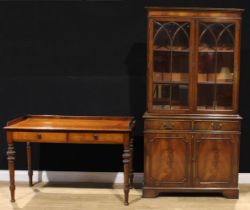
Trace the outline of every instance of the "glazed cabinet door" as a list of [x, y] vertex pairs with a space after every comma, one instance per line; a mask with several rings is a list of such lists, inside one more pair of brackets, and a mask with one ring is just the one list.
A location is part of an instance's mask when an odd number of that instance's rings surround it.
[[145, 184], [148, 186], [156, 186], [179, 187], [188, 186], [190, 182], [190, 166], [191, 144], [191, 140], [190, 135], [186, 134], [146, 134], [145, 137]]
[[237, 186], [238, 172], [239, 136], [235, 134], [198, 134], [194, 136], [194, 145], [193, 162], [194, 160], [193, 169], [193, 182], [196, 187], [233, 187]]
[[238, 85], [239, 47], [239, 22], [232, 20], [221, 21], [219, 22], [215, 20], [201, 20], [196, 23], [197, 29], [197, 45], [196, 49], [198, 62], [197, 63], [197, 111], [204, 112], [231, 112], [237, 110]]
[[191, 93], [190, 88], [191, 76], [190, 68], [192, 70], [190, 62], [192, 54], [191, 33], [193, 26], [191, 20], [179, 20], [158, 18], [160, 19], [150, 19], [149, 24], [149, 33], [148, 66], [148, 99], [149, 103], [148, 105], [149, 111], [166, 112], [187, 112], [190, 108], [190, 95]]

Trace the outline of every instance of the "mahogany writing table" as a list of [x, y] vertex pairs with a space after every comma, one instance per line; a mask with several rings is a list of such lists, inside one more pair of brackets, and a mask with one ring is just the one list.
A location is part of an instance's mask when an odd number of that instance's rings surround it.
[[81, 144], [121, 144], [124, 148], [123, 154], [124, 172], [124, 192], [125, 196], [123, 204], [128, 205], [128, 196], [130, 187], [133, 185], [133, 168], [132, 164], [133, 156], [133, 130], [135, 122], [133, 117], [101, 116], [65, 116], [43, 115], [29, 115], [24, 117], [18, 118], [8, 122], [6, 127], [3, 127], [6, 131], [8, 147], [7, 153], [10, 177], [10, 182], [11, 202], [15, 202], [15, 195], [14, 193], [15, 189], [14, 166], [15, 155], [14, 142], [27, 142], [27, 153], [28, 167], [29, 183], [32, 187], [32, 176], [31, 143], [58, 143]]

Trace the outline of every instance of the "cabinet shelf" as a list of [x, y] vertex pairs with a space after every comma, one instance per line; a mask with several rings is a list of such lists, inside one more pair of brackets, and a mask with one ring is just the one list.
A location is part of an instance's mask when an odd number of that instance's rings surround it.
[[169, 110], [188, 110], [187, 106], [182, 106], [172, 105], [171, 107], [168, 105], [154, 105], [153, 107], [155, 108], [153, 109], [160, 110], [164, 109]]
[[231, 81], [216, 81], [218, 82], [212, 81], [198, 81], [198, 84], [207, 85], [205, 84], [211, 85], [215, 85], [213, 84], [220, 85], [233, 85], [233, 82]]
[[171, 46], [167, 47], [159, 47], [155, 46], [154, 49], [154, 51], [167, 52], [172, 52], [170, 51], [175, 52], [189, 52], [189, 49], [188, 48], [180, 47], [172, 47], [174, 46], [170, 47]]
[[182, 83], [185, 82], [183, 83], [188, 83], [188, 78], [189, 80], [188, 75], [189, 77], [188, 73], [176, 73], [174, 70], [172, 73], [162, 72], [154, 72], [153, 75], [153, 82], [158, 83], [156, 82], [163, 83], [168, 83], [172, 81], [172, 83], [178, 83], [178, 82]]
[[[205, 47], [207, 48], [199, 47], [199, 52], [222, 52], [220, 53], [226, 52], [233, 53], [234, 51], [234, 49], [232, 48], [223, 47], [211, 48]], [[178, 52], [189, 52], [189, 48], [181, 47], [159, 47], [155, 46], [153, 50], [156, 51], [171, 52], [169, 51]]]
[[154, 84], [166, 84], [164, 85], [173, 84], [183, 84], [188, 85], [189, 82], [187, 81], [153, 81]]
[[220, 53], [226, 52], [233, 53], [234, 51], [234, 49], [232, 48], [221, 47], [213, 48], [209, 48], [205, 47], [207, 48], [199, 47], [199, 52], [222, 52]]
[[202, 110], [206, 111], [204, 110], [223, 110], [221, 111], [226, 110], [224, 111], [228, 110], [232, 110], [232, 108], [231, 107], [219, 106], [214, 107], [212, 106], [198, 106], [197, 109], [202, 111]]

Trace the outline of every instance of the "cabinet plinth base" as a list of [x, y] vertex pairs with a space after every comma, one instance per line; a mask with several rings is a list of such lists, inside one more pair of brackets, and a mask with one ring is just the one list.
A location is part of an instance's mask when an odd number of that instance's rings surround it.
[[159, 195], [159, 191], [158, 190], [148, 189], [143, 189], [143, 192], [142, 197], [145, 198], [154, 198], [158, 196]]
[[160, 193], [211, 193], [212, 196], [212, 193], [221, 193], [223, 197], [230, 199], [238, 199], [239, 197], [239, 189], [237, 188], [232, 188], [228, 189], [224, 188], [222, 189], [218, 189], [210, 188], [212, 189], [196, 188], [165, 188], [149, 187], [144, 187], [143, 190], [142, 197], [145, 198], [154, 198], [158, 196], [159, 196]]
[[222, 193], [225, 198], [232, 199], [238, 199], [239, 197], [239, 190], [237, 189], [235, 190], [226, 190], [222, 192]]

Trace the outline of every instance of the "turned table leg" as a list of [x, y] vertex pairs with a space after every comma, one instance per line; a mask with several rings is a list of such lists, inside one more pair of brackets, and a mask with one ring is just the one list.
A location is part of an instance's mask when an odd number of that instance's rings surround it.
[[9, 189], [10, 187], [11, 198], [11, 202], [15, 202], [15, 171], [14, 166], [15, 154], [14, 145], [15, 144], [12, 143], [8, 144], [7, 157], [9, 170], [10, 180], [10, 185]]
[[29, 142], [27, 142], [27, 148], [26, 146], [27, 150], [27, 160], [28, 170], [29, 182], [29, 186], [32, 186], [33, 185], [32, 178], [33, 174], [32, 165], [32, 152], [31, 143]]
[[128, 205], [129, 189], [130, 188], [129, 181], [130, 166], [129, 162], [130, 164], [130, 152], [129, 143], [129, 139], [127, 139], [124, 143], [123, 159], [124, 169], [124, 193], [125, 197], [124, 201], [124, 205]]
[[130, 141], [130, 165], [129, 163], [130, 167], [130, 177], [129, 175], [130, 183], [130, 189], [133, 188], [134, 183], [133, 182], [134, 177], [133, 170], [133, 152], [134, 148], [133, 141], [133, 139], [134, 141], [133, 136], [131, 136]]

